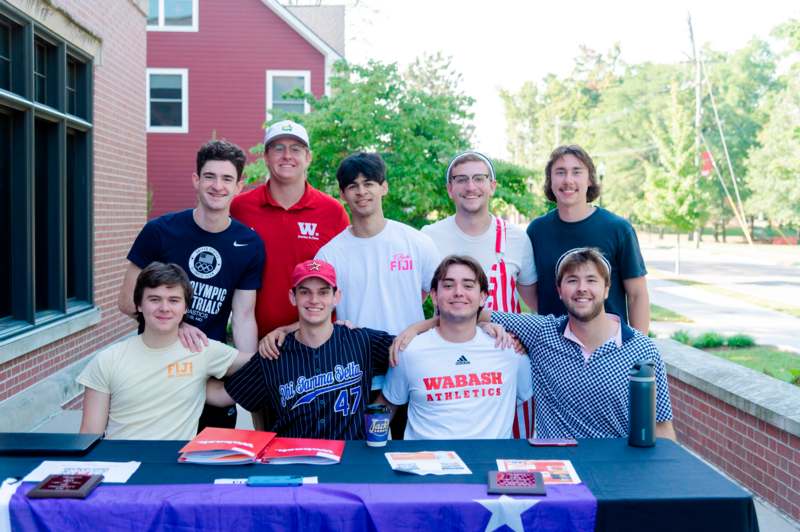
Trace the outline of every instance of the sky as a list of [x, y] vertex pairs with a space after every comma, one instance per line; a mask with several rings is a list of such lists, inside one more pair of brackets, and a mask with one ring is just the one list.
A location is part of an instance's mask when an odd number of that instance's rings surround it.
[[657, 0], [619, 1], [565, 0], [547, 2], [514, 0], [475, 1], [465, 0], [333, 0], [323, 2], [346, 4], [346, 56], [349, 61], [359, 63], [374, 59], [406, 65], [417, 57], [439, 51], [452, 58], [452, 67], [463, 75], [462, 91], [477, 100], [473, 108], [475, 129], [474, 147], [494, 157], [506, 157], [505, 115], [499, 93], [500, 88], [515, 90], [526, 80], [539, 81], [549, 73], [564, 75], [570, 72], [581, 45], [604, 53], [616, 42], [621, 43], [622, 59], [628, 63], [685, 61], [692, 55], [686, 16], [691, 13], [697, 45], [708, 43], [716, 50], [732, 51], [743, 46], [754, 36], [766, 39], [775, 26], [792, 18], [800, 18], [800, 2], [793, 0], [726, 1], [706, 0]]

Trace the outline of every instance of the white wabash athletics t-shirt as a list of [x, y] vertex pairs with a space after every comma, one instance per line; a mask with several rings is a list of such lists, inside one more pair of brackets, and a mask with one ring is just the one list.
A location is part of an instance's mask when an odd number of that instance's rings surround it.
[[383, 389], [383, 396], [393, 404], [409, 403], [408, 422], [405, 432], [405, 439], [495, 439], [510, 438], [517, 398], [524, 400], [532, 396], [530, 360], [527, 356], [518, 354], [509, 349], [499, 349], [494, 346], [495, 340], [476, 327], [476, 336], [468, 342], [454, 343], [444, 340], [435, 328], [416, 337], [401, 354], [398, 366], [389, 370]]

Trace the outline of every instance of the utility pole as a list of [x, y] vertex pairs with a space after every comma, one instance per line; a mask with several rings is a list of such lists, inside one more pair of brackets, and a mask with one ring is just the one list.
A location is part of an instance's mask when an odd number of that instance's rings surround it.
[[[695, 161], [695, 169], [700, 174], [701, 162], [701, 115], [702, 111], [701, 100], [701, 67], [697, 53], [695, 40], [694, 38], [692, 21], [690, 13], [687, 13], [687, 19], [690, 39], [692, 47], [692, 57], [695, 68], [695, 145], [694, 149]], [[695, 247], [699, 249], [702, 228], [696, 228], [695, 239]], [[679, 270], [679, 264], [675, 267]]]
[[692, 58], [695, 68], [695, 166], [699, 172], [700, 164], [701, 132], [701, 66], [697, 54], [695, 41], [693, 31], [693, 26], [690, 12], [687, 16], [689, 35], [692, 47]]
[[699, 160], [701, 141], [706, 147], [710, 154], [710, 149], [702, 135], [701, 126], [702, 109], [701, 104], [701, 87], [704, 79], [708, 84], [710, 101], [719, 133], [738, 203], [734, 202], [728, 190], [712, 156], [712, 163], [734, 214], [744, 234], [748, 244], [753, 244], [749, 229], [746, 223], [742, 203], [740, 198], [736, 179], [728, 151], [724, 133], [718, 113], [710, 80], [704, 67], [704, 63], [697, 53], [690, 13], [688, 17], [689, 34], [692, 46], [693, 59], [695, 64], [695, 96], [696, 102], [695, 125], [696, 131], [695, 146], [695, 162], [699, 172], [700, 165]]

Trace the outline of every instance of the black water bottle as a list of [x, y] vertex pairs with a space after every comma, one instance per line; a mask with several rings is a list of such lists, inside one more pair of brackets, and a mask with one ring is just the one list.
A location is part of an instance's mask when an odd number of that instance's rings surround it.
[[656, 405], [656, 388], [654, 363], [647, 361], [636, 363], [629, 373], [629, 445], [637, 447], [651, 447], [655, 445]]

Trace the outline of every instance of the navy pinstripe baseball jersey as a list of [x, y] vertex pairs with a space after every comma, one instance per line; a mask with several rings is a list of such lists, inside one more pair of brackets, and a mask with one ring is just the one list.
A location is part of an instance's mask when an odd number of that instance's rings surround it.
[[328, 439], [364, 439], [363, 413], [367, 403], [372, 375], [386, 373], [388, 365], [388, 349], [395, 337], [384, 332], [365, 328], [353, 329], [335, 324], [332, 336], [318, 348], [311, 348], [297, 341], [293, 333], [286, 337], [278, 360], [267, 360], [257, 355], [225, 382], [225, 389], [236, 402], [249, 411], [266, 410], [266, 430], [277, 432], [280, 436]]

